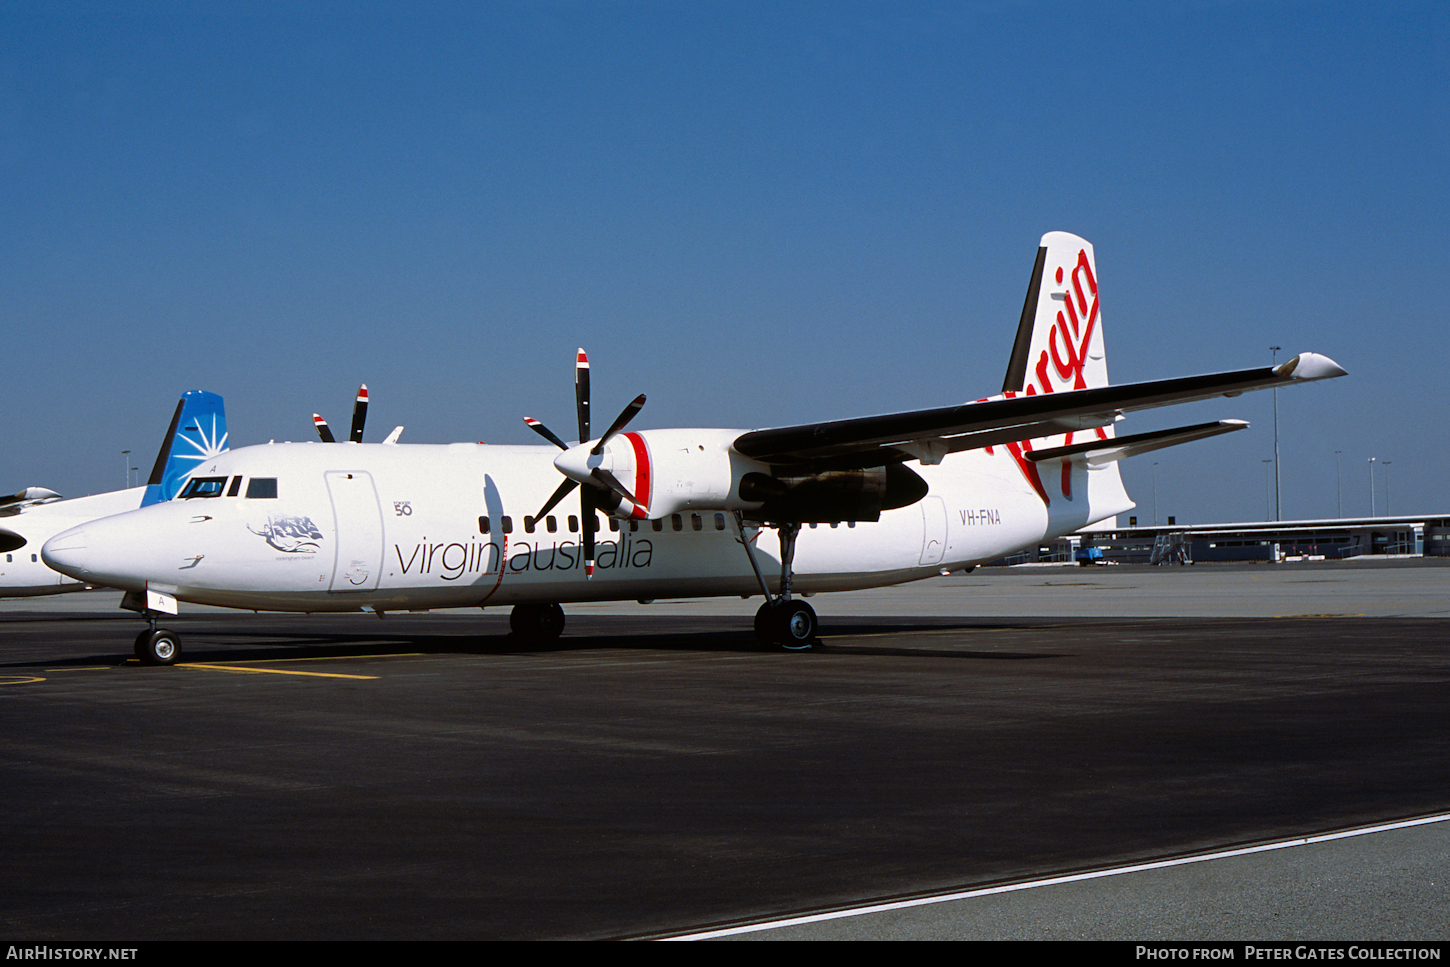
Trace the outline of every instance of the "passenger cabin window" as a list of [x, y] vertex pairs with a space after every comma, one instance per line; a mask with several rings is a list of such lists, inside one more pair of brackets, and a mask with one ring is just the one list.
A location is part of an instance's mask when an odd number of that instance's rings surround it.
[[[503, 534], [511, 534], [513, 530], [513, 522], [511, 516], [503, 515], [498, 520], [499, 532]], [[490, 516], [480, 516], [478, 520], [480, 534], [490, 534], [492, 527]], [[531, 534], [534, 519], [526, 517], [525, 522]]]
[[251, 499], [277, 499], [277, 478], [252, 478], [247, 485], [246, 498]]
[[206, 498], [221, 496], [225, 488], [228, 478], [224, 477], [214, 477], [194, 478], [190, 480], [179, 496], [181, 499]]

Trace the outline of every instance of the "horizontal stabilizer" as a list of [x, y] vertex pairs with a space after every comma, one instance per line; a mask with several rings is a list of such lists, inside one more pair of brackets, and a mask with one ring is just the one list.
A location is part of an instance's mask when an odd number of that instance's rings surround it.
[[1222, 420], [1213, 422], [1144, 433], [1104, 440], [1028, 452], [1023, 454], [1027, 459], [1037, 462], [1083, 456], [1089, 466], [1102, 466], [1115, 461], [1148, 452], [1247, 428], [1249, 423], [1239, 420]]

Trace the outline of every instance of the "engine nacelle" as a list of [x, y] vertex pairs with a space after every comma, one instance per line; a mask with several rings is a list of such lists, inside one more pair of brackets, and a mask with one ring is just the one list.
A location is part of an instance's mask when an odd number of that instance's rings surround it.
[[602, 511], [621, 518], [656, 519], [687, 511], [741, 511], [754, 520], [814, 522], [876, 521], [882, 511], [914, 503], [927, 493], [927, 482], [903, 465], [802, 475], [738, 454], [731, 446], [742, 430], [664, 429], [622, 433], [612, 438], [600, 456], [589, 458], [589, 464], [606, 470], [639, 499], [640, 507], [610, 492], [601, 495], [599, 504]]
[[750, 515], [763, 521], [792, 521], [804, 523], [827, 523], [839, 521], [878, 521], [882, 511], [915, 503], [928, 493], [928, 485], [921, 477], [901, 464], [891, 464], [883, 467], [830, 471], [809, 475], [748, 473], [741, 481], [737, 491], [744, 500], [758, 502]]
[[730, 447], [741, 431], [718, 429], [663, 429], [621, 433], [612, 438], [599, 458], [590, 457], [590, 464], [608, 471], [640, 501], [638, 508], [625, 499], [613, 507], [614, 495], [601, 495], [600, 508], [613, 516], [656, 519], [691, 510], [735, 510], [753, 507], [738, 500], [737, 482], [748, 473], [768, 471], [770, 467], [736, 453]]

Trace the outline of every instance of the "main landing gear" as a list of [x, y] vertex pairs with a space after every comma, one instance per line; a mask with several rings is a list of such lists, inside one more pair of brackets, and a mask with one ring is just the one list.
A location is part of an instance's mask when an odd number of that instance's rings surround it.
[[754, 628], [757, 639], [765, 644], [774, 644], [786, 650], [808, 650], [821, 644], [817, 637], [818, 621], [815, 613], [809, 604], [799, 600], [781, 601], [766, 601], [757, 612], [754, 622]]
[[552, 604], [518, 604], [512, 610], [510, 616], [510, 629], [514, 636], [532, 644], [544, 644], [559, 639], [565, 624], [565, 615], [560, 604]]
[[791, 600], [792, 568], [796, 538], [802, 526], [798, 523], [778, 523], [782, 566], [779, 595], [773, 597], [754, 557], [750, 542], [744, 536], [742, 515], [737, 511], [735, 515], [740, 541], [745, 549], [766, 600], [755, 616], [754, 629], [757, 639], [764, 644], [777, 646], [786, 650], [806, 650], [819, 646], [817, 617], [811, 606], [803, 601]]

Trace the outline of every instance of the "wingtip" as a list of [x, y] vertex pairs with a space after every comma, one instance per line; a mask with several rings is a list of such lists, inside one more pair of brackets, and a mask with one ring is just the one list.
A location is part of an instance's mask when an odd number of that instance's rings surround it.
[[1347, 375], [1347, 371], [1329, 357], [1316, 353], [1307, 352], [1299, 354], [1277, 367], [1278, 375], [1299, 380], [1314, 380], [1332, 378]]

